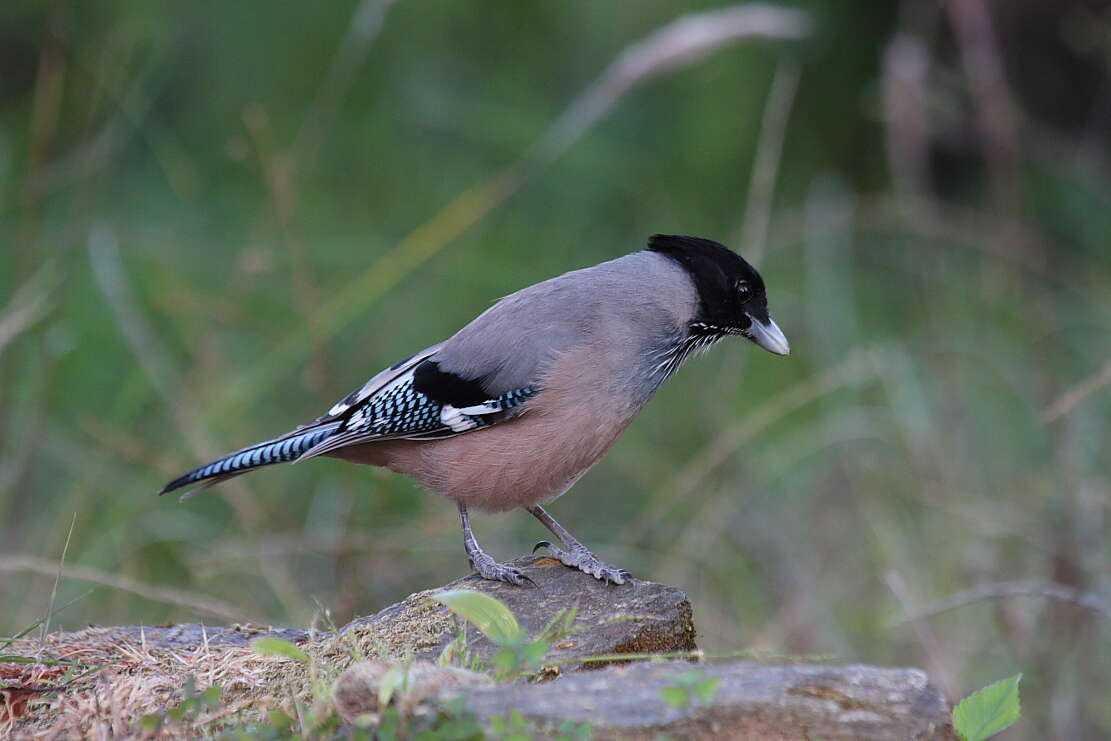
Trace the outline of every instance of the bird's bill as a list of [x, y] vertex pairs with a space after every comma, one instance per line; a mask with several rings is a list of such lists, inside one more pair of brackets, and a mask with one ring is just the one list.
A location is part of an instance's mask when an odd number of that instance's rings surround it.
[[764, 323], [752, 317], [751, 325], [748, 330], [753, 341], [762, 348], [774, 354], [785, 356], [790, 354], [790, 347], [787, 339], [775, 322], [769, 318]]

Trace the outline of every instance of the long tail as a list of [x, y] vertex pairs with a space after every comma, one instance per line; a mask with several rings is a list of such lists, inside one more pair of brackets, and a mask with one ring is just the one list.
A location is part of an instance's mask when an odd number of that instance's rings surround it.
[[222, 457], [188, 472], [170, 482], [160, 491], [160, 495], [192, 485], [199, 484], [183, 495], [183, 499], [198, 491], [257, 468], [278, 463], [294, 461], [303, 453], [333, 434], [341, 423], [337, 421], [253, 445]]

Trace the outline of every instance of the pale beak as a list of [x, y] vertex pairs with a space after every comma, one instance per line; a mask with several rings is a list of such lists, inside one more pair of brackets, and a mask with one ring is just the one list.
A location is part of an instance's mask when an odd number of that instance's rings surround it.
[[769, 318], [765, 324], [750, 317], [751, 325], [748, 330], [751, 339], [762, 348], [772, 353], [785, 356], [790, 354], [790, 347], [787, 339], [778, 326]]

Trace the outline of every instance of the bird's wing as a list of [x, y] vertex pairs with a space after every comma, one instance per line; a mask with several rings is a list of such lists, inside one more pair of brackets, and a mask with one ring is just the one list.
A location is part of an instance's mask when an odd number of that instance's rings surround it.
[[512, 418], [525, 411], [525, 403], [540, 391], [545, 370], [556, 356], [582, 341], [583, 324], [590, 324], [591, 308], [598, 298], [589, 281], [570, 273], [526, 288], [503, 298], [445, 342], [435, 345], [374, 377], [309, 426], [342, 422], [336, 432], [304, 452], [297, 460], [311, 458], [343, 447], [384, 439], [430, 440], [457, 435]]
[[468, 380], [440, 369], [436, 355], [446, 343], [439, 343], [376, 375], [331, 408], [327, 414], [291, 432], [286, 437], [305, 433], [306, 429], [338, 425], [333, 432], [298, 456], [298, 461], [318, 456], [340, 448], [375, 441], [394, 439], [430, 440], [457, 435], [508, 419], [521, 411], [520, 407], [540, 390], [530, 385], [495, 392], [484, 389], [480, 380]]
[[441, 342], [406, 358], [383, 370], [369, 379], [361, 386], [350, 393], [331, 407], [326, 414], [293, 430], [284, 437], [295, 435], [309, 428], [320, 426], [340, 419], [352, 409], [373, 396], [398, 377], [409, 372], [422, 361], [438, 352], [445, 343]]
[[512, 418], [526, 409], [524, 404], [539, 391], [538, 385], [529, 382], [503, 387], [503, 381], [490, 378], [505, 357], [513, 357], [513, 343], [496, 342], [497, 334], [488, 334], [490, 352], [482, 353], [479, 374], [467, 371], [451, 372], [440, 367], [441, 361], [451, 361], [453, 353], [442, 354], [451, 341], [429, 347], [381, 372], [338, 402], [324, 415], [281, 436], [230, 453], [184, 474], [168, 484], [160, 494], [189, 486], [193, 487], [185, 496], [262, 466], [311, 458], [343, 447], [387, 439], [431, 440], [460, 434]]

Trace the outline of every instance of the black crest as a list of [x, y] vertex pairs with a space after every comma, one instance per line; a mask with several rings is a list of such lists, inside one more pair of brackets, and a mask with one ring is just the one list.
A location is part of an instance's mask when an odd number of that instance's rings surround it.
[[721, 244], [711, 240], [696, 237], [673, 235], [654, 235], [649, 239], [648, 249], [673, 259], [688, 271], [697, 290], [700, 302], [699, 314], [692, 323], [692, 327], [728, 333], [748, 329], [752, 318], [765, 322], [768, 318], [767, 303], [764, 283], [758, 272], [739, 255]]

